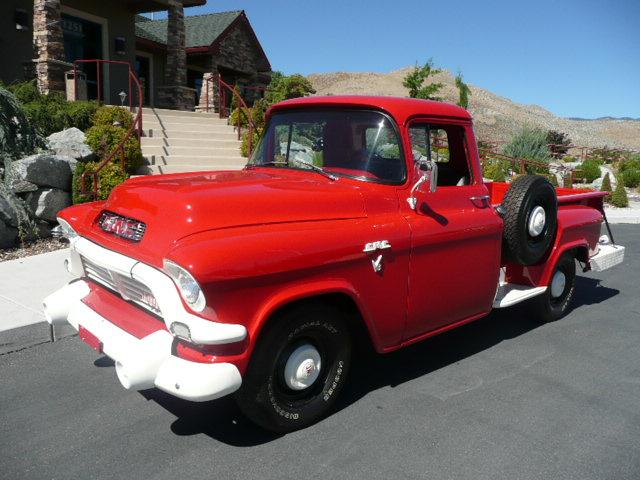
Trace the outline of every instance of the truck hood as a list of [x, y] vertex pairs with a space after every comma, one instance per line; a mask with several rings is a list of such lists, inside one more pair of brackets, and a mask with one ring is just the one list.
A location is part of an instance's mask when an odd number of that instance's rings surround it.
[[152, 263], [160, 265], [163, 257], [180, 239], [200, 232], [244, 226], [280, 223], [362, 218], [366, 216], [363, 199], [358, 187], [352, 183], [341, 181], [333, 181], [313, 172], [289, 170], [278, 171], [270, 169], [250, 169], [241, 171], [208, 172], [142, 177], [130, 180], [116, 188], [106, 202], [100, 204], [100, 212], [105, 210], [144, 222], [147, 228], [142, 240], [137, 244], [106, 233], [94, 222], [87, 235], [107, 247]]

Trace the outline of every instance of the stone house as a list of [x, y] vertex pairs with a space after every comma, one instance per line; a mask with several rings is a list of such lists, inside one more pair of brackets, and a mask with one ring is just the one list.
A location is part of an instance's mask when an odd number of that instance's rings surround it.
[[[270, 82], [271, 65], [244, 11], [225, 12], [185, 17], [185, 7], [206, 5], [206, 0], [2, 0], [0, 8], [0, 80], [9, 83], [35, 77], [42, 92], [58, 91], [65, 92], [73, 86], [73, 61], [95, 59], [123, 62], [119, 64], [107, 64], [97, 67], [95, 63], [77, 64], [81, 84], [86, 86], [77, 90], [89, 98], [99, 98], [108, 103], [119, 104], [118, 94], [123, 91], [130, 96], [128, 73], [129, 66], [142, 83], [144, 103], [150, 106], [191, 110], [199, 100], [201, 107], [206, 96], [212, 106], [217, 94], [212, 82], [207, 83], [212, 89], [207, 96], [200, 95], [203, 79], [219, 75], [228, 83], [241, 85], [248, 93], [259, 91]], [[153, 20], [140, 14], [167, 11], [167, 19]]]

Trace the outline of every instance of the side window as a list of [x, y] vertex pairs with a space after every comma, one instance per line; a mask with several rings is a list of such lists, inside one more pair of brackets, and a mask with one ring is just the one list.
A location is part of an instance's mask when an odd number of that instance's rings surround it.
[[409, 129], [409, 133], [414, 160], [416, 164], [422, 157], [427, 157], [438, 164], [438, 186], [461, 186], [468, 185], [472, 182], [467, 153], [465, 133], [463, 126], [453, 125], [438, 125], [422, 123], [413, 123]]

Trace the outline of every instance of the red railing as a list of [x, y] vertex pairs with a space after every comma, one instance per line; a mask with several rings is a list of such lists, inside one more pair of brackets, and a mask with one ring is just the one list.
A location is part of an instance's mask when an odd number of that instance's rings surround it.
[[253, 149], [253, 139], [256, 128], [253, 119], [252, 111], [247, 105], [238, 90], [233, 87], [222, 80], [221, 76], [218, 74], [213, 77], [208, 77], [204, 79], [205, 99], [205, 111], [209, 113], [210, 104], [209, 93], [210, 87], [215, 85], [217, 88], [217, 108], [220, 118], [228, 118], [231, 113], [230, 109], [227, 105], [229, 98], [236, 100], [238, 113], [236, 117], [237, 140], [241, 139], [242, 131], [242, 124], [241, 113], [245, 116], [247, 122], [248, 132], [248, 141], [247, 148], [249, 157]]
[[[86, 60], [76, 60], [74, 63], [74, 97], [77, 101], [77, 92], [78, 94], [77, 81], [78, 65], [96, 63], [97, 87], [97, 101], [102, 104], [102, 84], [103, 64], [108, 64], [125, 65], [128, 69], [128, 85], [129, 107], [131, 112], [135, 111], [133, 99], [133, 86], [135, 85], [137, 96], [137, 110], [132, 123], [123, 139], [112, 152], [109, 153], [98, 165], [95, 170], [82, 172], [81, 181], [81, 192], [84, 194], [91, 194], [94, 200], [98, 198], [99, 178], [99, 173], [119, 155], [121, 164], [123, 171], [126, 171], [126, 161], [125, 146], [134, 133], [139, 139], [142, 135], [142, 118], [143, 96], [141, 83], [135, 74], [129, 62], [97, 59], [90, 59]], [[86, 185], [88, 177], [92, 177], [91, 192], [87, 191]]]

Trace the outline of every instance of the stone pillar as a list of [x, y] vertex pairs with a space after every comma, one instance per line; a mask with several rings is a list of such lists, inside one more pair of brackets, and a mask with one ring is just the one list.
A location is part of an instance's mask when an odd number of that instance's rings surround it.
[[167, 38], [167, 61], [165, 71], [165, 85], [158, 88], [158, 98], [157, 102], [160, 107], [184, 110], [193, 110], [195, 103], [195, 90], [186, 86], [187, 80], [184, 10], [182, 0], [171, 0], [168, 9]]
[[[203, 73], [203, 81], [199, 99], [199, 103], [196, 109], [200, 111], [205, 111], [218, 113], [218, 94], [217, 73]], [[208, 111], [207, 108], [207, 101], [208, 103]]]
[[33, 29], [33, 36], [37, 82], [40, 92], [47, 93], [56, 91], [65, 92], [64, 72], [69, 68], [69, 64], [63, 61], [65, 57], [61, 19], [61, 9], [60, 0], [34, 0]]

